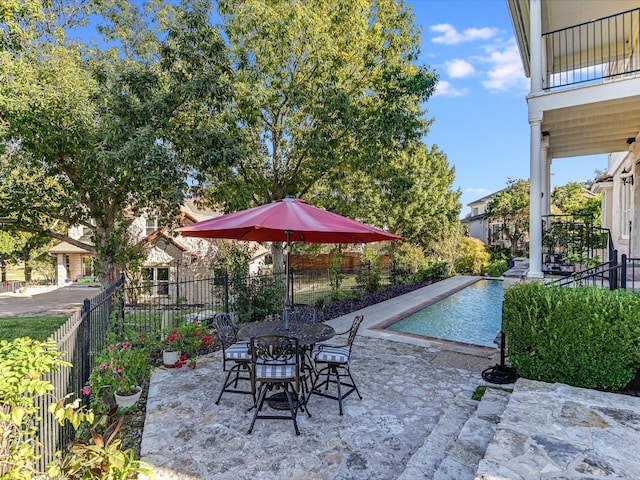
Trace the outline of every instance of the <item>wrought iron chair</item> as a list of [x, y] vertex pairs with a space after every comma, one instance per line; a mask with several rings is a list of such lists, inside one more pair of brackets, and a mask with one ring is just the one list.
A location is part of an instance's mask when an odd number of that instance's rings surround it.
[[[297, 338], [277, 335], [268, 335], [257, 337], [251, 337], [250, 348], [252, 356], [252, 367], [251, 374], [253, 390], [258, 392], [255, 404], [255, 412], [249, 429], [247, 433], [251, 434], [257, 419], [292, 419], [296, 435], [300, 434], [297, 422], [297, 413], [303, 401], [300, 394], [299, 342]], [[288, 410], [290, 414], [263, 414], [262, 410], [265, 399], [272, 408], [283, 411]], [[267, 392], [279, 387], [284, 391], [266, 399]]]
[[[305, 357], [301, 365], [301, 372], [303, 383], [303, 393], [306, 394], [309, 390], [308, 382], [312, 383], [316, 373], [313, 367], [313, 362], [311, 357], [313, 349], [315, 345], [313, 344], [302, 347], [303, 353]], [[297, 304], [293, 304], [291, 313], [290, 320], [295, 321], [300, 321], [310, 323], [315, 323], [319, 321], [316, 308], [307, 304], [295, 303]]]
[[[355, 391], [360, 399], [362, 399], [350, 370], [350, 359], [352, 347], [355, 337], [364, 317], [362, 314], [355, 317], [350, 329], [337, 335], [348, 335], [347, 344], [320, 343], [316, 346], [313, 353], [313, 357], [317, 372], [316, 377], [311, 389], [310, 393], [337, 400], [339, 404], [339, 414], [343, 416], [343, 407], [342, 400]], [[329, 384], [334, 384], [337, 389], [337, 393], [329, 389]], [[342, 387], [348, 388], [343, 392]]]
[[224, 392], [234, 393], [251, 394], [255, 397], [255, 393], [253, 389], [249, 390], [238, 390], [238, 382], [242, 380], [246, 380], [250, 381], [251, 363], [252, 359], [249, 349], [249, 343], [245, 341], [237, 341], [237, 327], [228, 313], [217, 313], [213, 319], [217, 337], [222, 347], [223, 355], [223, 371], [227, 372], [222, 388], [215, 403], [218, 405]]
[[293, 304], [291, 313], [290, 320], [294, 320], [307, 322], [314, 323], [319, 321], [316, 308], [310, 305], [306, 304]]

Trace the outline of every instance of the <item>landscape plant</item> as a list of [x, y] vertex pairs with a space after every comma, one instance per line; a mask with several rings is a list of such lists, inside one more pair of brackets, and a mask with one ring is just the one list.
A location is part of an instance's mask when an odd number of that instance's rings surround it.
[[485, 246], [482, 241], [472, 237], [464, 237], [460, 243], [459, 247], [460, 249], [458, 258], [455, 264], [455, 271], [458, 273], [477, 275], [484, 273], [489, 265], [490, 255], [487, 251]]
[[203, 323], [199, 321], [189, 321], [181, 324], [177, 327], [166, 330], [163, 336], [162, 346], [163, 350], [180, 352], [181, 356], [175, 366], [180, 367], [188, 363], [191, 367], [195, 365], [199, 352], [205, 349], [213, 344], [213, 337], [210, 333], [209, 328]]
[[[42, 477], [64, 480], [72, 478], [123, 479], [137, 478], [139, 473], [154, 475], [148, 465], [133, 458], [133, 450], [122, 450], [120, 442], [113, 440], [122, 420], [107, 428], [102, 436], [97, 433], [93, 425], [96, 419], [93, 411], [81, 407], [79, 397], [72, 401], [69, 396], [57, 399], [54, 385], [46, 379], [47, 375], [72, 365], [63, 360], [64, 352], [58, 351], [56, 342], [51, 338], [44, 342], [25, 337], [0, 342], [0, 478], [7, 480], [29, 480]], [[56, 458], [47, 465], [46, 472], [39, 471], [37, 465], [40, 458], [38, 450], [42, 445], [39, 426], [42, 413], [39, 403], [44, 403], [44, 396], [49, 400], [49, 412], [61, 426], [68, 422], [76, 431], [84, 425], [92, 429], [92, 444], [73, 444], [69, 453], [65, 455], [59, 450]], [[77, 475], [82, 468], [82, 475]]]
[[137, 392], [150, 374], [149, 349], [141, 342], [124, 341], [116, 342], [114, 333], [108, 333], [106, 339], [107, 345], [95, 355], [94, 363], [95, 367], [91, 372], [88, 383], [82, 390], [82, 394], [90, 396], [90, 406], [97, 411], [104, 411], [106, 407], [103, 400], [103, 395], [130, 395]]
[[503, 327], [507, 340], [507, 356], [522, 377], [548, 382], [558, 382], [580, 387], [610, 390], [623, 389], [633, 378], [640, 367], [640, 293], [623, 290], [609, 290], [596, 287], [550, 287], [535, 283], [524, 283], [506, 289], [503, 306]]

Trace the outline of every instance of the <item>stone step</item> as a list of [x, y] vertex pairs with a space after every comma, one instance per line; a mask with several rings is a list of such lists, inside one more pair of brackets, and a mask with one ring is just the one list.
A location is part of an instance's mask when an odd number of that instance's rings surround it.
[[447, 456], [440, 464], [431, 479], [436, 480], [475, 480], [478, 465], [483, 458], [488, 446], [492, 440], [497, 426], [509, 400], [509, 392], [493, 388], [487, 388], [478, 406], [461, 429]]
[[488, 386], [480, 402], [464, 397], [457, 397], [443, 413], [424, 443], [411, 457], [398, 480], [474, 480], [479, 462], [483, 457], [509, 400], [509, 392]]
[[447, 458], [447, 454], [454, 444], [460, 432], [470, 417], [476, 410], [480, 403], [467, 397], [458, 396], [448, 406], [441, 416], [431, 432], [426, 438], [424, 443], [410, 458], [403, 473], [396, 480], [412, 480], [431, 479], [443, 461]]

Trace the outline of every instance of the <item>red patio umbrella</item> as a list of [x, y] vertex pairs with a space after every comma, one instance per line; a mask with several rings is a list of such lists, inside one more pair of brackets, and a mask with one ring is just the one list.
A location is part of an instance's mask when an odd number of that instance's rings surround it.
[[267, 204], [259, 206], [199, 222], [177, 229], [181, 234], [192, 237], [230, 239], [263, 242], [287, 242], [287, 254], [286, 273], [287, 283], [285, 303], [285, 322], [288, 322], [288, 312], [291, 306], [289, 296], [289, 273], [291, 242], [318, 243], [366, 243], [389, 240], [399, 240], [401, 237], [319, 208], [315, 207], [300, 199], [288, 197]]

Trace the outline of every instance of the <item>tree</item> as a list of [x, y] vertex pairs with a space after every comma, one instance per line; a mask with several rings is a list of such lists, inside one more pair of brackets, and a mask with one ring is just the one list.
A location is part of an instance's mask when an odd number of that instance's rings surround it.
[[519, 250], [523, 250], [525, 236], [528, 231], [529, 225], [530, 192], [529, 181], [520, 179], [520, 180], [509, 179], [507, 183], [507, 187], [496, 194], [487, 206], [487, 219], [500, 225], [500, 230], [507, 237], [511, 244], [510, 248], [512, 256], [517, 254]]
[[586, 217], [592, 225], [600, 225], [601, 221], [601, 198], [599, 194], [593, 194], [584, 188], [583, 184], [576, 182], [571, 182], [563, 186], [554, 189], [551, 195], [551, 201], [554, 208], [554, 214], [578, 216]]
[[[0, 52], [0, 137], [4, 142], [4, 159], [0, 173], [0, 216], [13, 219], [13, 227], [30, 233], [40, 233], [86, 248], [63, 233], [67, 225], [81, 225], [92, 231], [93, 246], [87, 248], [97, 255], [100, 281], [104, 284], [129, 258], [129, 228], [134, 218], [145, 211], [169, 222], [183, 200], [188, 172], [201, 164], [210, 166], [233, 156], [233, 140], [215, 115], [230, 92], [226, 52], [219, 34], [209, 23], [211, 5], [206, 2], [193, 2], [181, 8], [163, 5], [153, 12], [159, 26], [155, 36], [150, 30], [152, 23], [135, 5], [117, 0], [88, 4], [98, 9], [83, 13], [101, 15], [106, 20], [101, 29], [116, 46], [100, 50], [69, 40], [62, 29], [54, 35], [35, 35], [30, 37], [28, 47], [8, 48]], [[52, 31], [46, 27], [64, 17], [66, 10], [56, 10], [56, 5], [46, 9], [44, 18], [34, 14], [35, 32]]]
[[423, 143], [413, 142], [404, 149], [389, 155], [387, 161], [376, 163], [366, 170], [356, 170], [333, 175], [330, 182], [320, 182], [313, 190], [311, 197], [314, 202], [323, 203], [331, 210], [349, 216], [354, 216], [372, 224], [379, 225], [400, 236], [406, 241], [421, 246], [427, 253], [434, 254], [440, 244], [459, 223], [460, 203], [460, 192], [451, 190], [455, 174], [454, 167], [449, 167], [446, 156], [434, 146], [429, 151]]
[[[209, 202], [224, 206], [227, 211], [233, 211], [283, 198], [288, 195], [307, 198], [320, 180], [333, 184], [331, 177], [339, 177], [345, 172], [364, 171], [395, 156], [395, 152], [420, 139], [430, 123], [423, 118], [421, 105], [432, 93], [436, 83], [435, 74], [413, 63], [418, 57], [419, 33], [410, 10], [396, 0], [356, 0], [345, 2], [330, 0], [314, 0], [307, 2], [244, 0], [223, 0], [218, 3], [235, 73], [237, 95], [227, 112], [242, 127], [244, 153], [236, 164], [203, 170], [197, 177]], [[274, 265], [279, 266], [279, 251], [274, 251]]]

